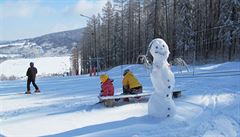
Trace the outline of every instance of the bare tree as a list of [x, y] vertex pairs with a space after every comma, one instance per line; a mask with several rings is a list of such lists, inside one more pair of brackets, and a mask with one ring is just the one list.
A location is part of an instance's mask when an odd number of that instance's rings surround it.
[[79, 75], [79, 48], [78, 50], [77, 46], [74, 46], [71, 51], [72, 53], [70, 58], [71, 64], [71, 75]]

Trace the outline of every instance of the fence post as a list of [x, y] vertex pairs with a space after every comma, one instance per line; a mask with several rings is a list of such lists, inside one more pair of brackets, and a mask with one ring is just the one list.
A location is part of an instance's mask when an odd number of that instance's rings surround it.
[[96, 67], [94, 67], [94, 76], [96, 76]]
[[92, 76], [92, 67], [90, 67], [90, 76]]

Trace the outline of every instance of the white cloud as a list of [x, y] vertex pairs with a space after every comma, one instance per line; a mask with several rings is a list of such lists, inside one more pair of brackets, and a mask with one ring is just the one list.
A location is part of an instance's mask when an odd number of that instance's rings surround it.
[[72, 7], [66, 6], [64, 10], [64, 13], [69, 14], [77, 14], [75, 15], [83, 14], [88, 16], [97, 15], [97, 14], [102, 12], [103, 5], [104, 6], [107, 2], [109, 0], [79, 0], [76, 5], [73, 6], [75, 7]]
[[[106, 4], [108, 0], [75, 0], [71, 1], [59, 0], [53, 0], [55, 1], [49, 0], [44, 1], [42, 0], [16, 0], [12, 1], [8, 0], [10, 1], [0, 2], [0, 40], [11, 39], [17, 39], [26, 38], [43, 35], [48, 33], [61, 31], [73, 29], [83, 27], [87, 26], [86, 25], [87, 18], [83, 18], [78, 14], [83, 14], [87, 16], [97, 15], [97, 14], [102, 12], [102, 7]], [[12, 24], [16, 24], [13, 29]], [[36, 17], [38, 21], [36, 23]], [[28, 23], [30, 25], [24, 25]]]
[[42, 15], [48, 16], [55, 15], [58, 13], [56, 9], [50, 7], [46, 7], [42, 6], [39, 5], [36, 12], [37, 14]]
[[79, 15], [80, 13], [83, 14], [90, 16], [94, 15], [92, 14], [97, 14], [101, 12], [103, 7], [106, 3], [109, 0], [95, 0], [97, 1], [89, 0], [79, 0], [78, 4], [76, 5], [75, 10]]
[[48, 7], [46, 7], [42, 6], [39, 0], [29, 1], [24, 1], [17, 0], [19, 1], [6, 1], [5, 3], [1, 3], [0, 6], [0, 17], [30, 17], [36, 14], [41, 15], [48, 15], [56, 13], [55, 9]]
[[7, 2], [0, 4], [0, 17], [27, 17], [32, 15], [36, 7], [36, 3], [27, 3], [23, 1], [7, 1]]
[[55, 32], [66, 31], [79, 28], [79, 24], [78, 23], [74, 23], [64, 24], [59, 23], [55, 24], [51, 29], [51, 32]]

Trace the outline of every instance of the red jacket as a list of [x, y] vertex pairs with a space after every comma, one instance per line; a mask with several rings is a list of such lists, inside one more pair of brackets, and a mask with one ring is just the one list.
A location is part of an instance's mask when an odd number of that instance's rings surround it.
[[112, 82], [114, 81], [110, 79], [109, 78], [106, 82], [102, 83], [101, 88], [101, 96], [113, 96], [114, 94], [114, 87]]

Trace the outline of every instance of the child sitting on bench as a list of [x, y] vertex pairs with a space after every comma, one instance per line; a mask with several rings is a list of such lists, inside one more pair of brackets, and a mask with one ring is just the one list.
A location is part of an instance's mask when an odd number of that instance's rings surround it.
[[[137, 94], [142, 93], [142, 86], [135, 76], [133, 74], [129, 69], [126, 69], [123, 74], [124, 77], [122, 81], [123, 87], [123, 94]], [[129, 101], [127, 97], [126, 99], [123, 100], [125, 101]]]
[[101, 87], [101, 91], [100, 96], [113, 96], [114, 94], [114, 87], [112, 82], [114, 81], [110, 79], [109, 78], [107, 74], [102, 74], [101, 76], [100, 74]]

